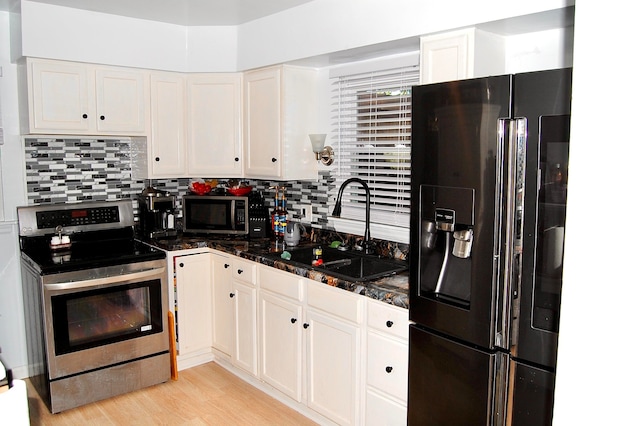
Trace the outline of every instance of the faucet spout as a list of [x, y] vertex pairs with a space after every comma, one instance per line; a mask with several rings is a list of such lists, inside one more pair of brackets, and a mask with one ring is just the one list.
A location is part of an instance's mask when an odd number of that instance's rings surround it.
[[349, 178], [343, 182], [339, 189], [337, 197], [336, 204], [332, 213], [332, 216], [336, 217], [340, 217], [341, 211], [342, 194], [346, 186], [352, 183], [358, 183], [364, 188], [366, 196], [365, 217], [365, 229], [363, 247], [365, 254], [373, 254], [375, 251], [371, 243], [370, 230], [370, 191], [369, 187], [365, 181], [359, 178]]

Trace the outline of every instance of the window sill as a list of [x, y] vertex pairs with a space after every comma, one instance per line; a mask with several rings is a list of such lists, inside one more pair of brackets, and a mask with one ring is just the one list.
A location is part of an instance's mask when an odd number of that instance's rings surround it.
[[[408, 244], [409, 242], [409, 228], [373, 223], [370, 226], [371, 238]], [[334, 228], [338, 232], [360, 235], [364, 235], [365, 227], [365, 223], [361, 221], [340, 218], [328, 217], [328, 224]]]

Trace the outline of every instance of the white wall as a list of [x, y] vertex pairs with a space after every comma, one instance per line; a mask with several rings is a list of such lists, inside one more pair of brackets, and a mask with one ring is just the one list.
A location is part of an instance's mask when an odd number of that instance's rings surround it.
[[638, 424], [638, 394], [637, 385], [640, 381], [637, 347], [639, 319], [640, 283], [637, 229], [640, 174], [640, 143], [635, 127], [639, 112], [640, 82], [633, 73], [637, 68], [637, 15], [627, 9], [628, 3], [622, 0], [604, 2], [580, 2], [576, 5], [572, 112], [564, 275], [561, 313], [554, 425], [619, 425]]
[[490, 4], [473, 0], [456, 1], [453, 7], [451, 2], [436, 0], [316, 0], [292, 9], [241, 25], [239, 31], [239, 50], [238, 69], [242, 70], [362, 47], [453, 29], [506, 18], [560, 8], [573, 4], [572, 0], [551, 0], [527, 1], [493, 0]]
[[[597, 424], [627, 424], [637, 419], [634, 384], [640, 381], [636, 362], [635, 343], [640, 282], [636, 266], [635, 206], [640, 179], [639, 146], [633, 125], [639, 109], [633, 103], [640, 93], [637, 79], [624, 77], [634, 68], [635, 15], [626, 12], [627, 2], [614, 0], [607, 2], [579, 2], [576, 8], [572, 134], [564, 281], [554, 425]], [[241, 69], [353, 48], [368, 43], [377, 43], [417, 31], [424, 32], [464, 26], [510, 14], [529, 13], [565, 5], [562, 1], [539, 1], [524, 5], [500, 0], [501, 11], [489, 10], [483, 2], [467, 1], [452, 14], [450, 2], [413, 1], [387, 2], [368, 0], [369, 11], [356, 16], [348, 5], [361, 4], [365, 1], [317, 0], [305, 6], [316, 12], [312, 20], [304, 19], [305, 8], [250, 23], [239, 28], [237, 67]], [[76, 19], [111, 24], [108, 32], [119, 32], [113, 39], [104, 30], [81, 32], [60, 28], [75, 23], [67, 14], [40, 4], [22, 2], [29, 9], [24, 32], [26, 54], [62, 59], [91, 61], [183, 71], [185, 62], [202, 69], [221, 65], [207, 62], [208, 51], [215, 58], [217, 48], [225, 65], [231, 52], [215, 44], [215, 30], [201, 37], [195, 29], [193, 42], [200, 53], [192, 58], [183, 56], [178, 45], [186, 39], [182, 30], [141, 24], [122, 18], [112, 20], [83, 13]], [[0, 58], [3, 74], [0, 84], [6, 142], [0, 149], [4, 180], [5, 214], [12, 215], [24, 192], [21, 181], [23, 161], [16, 130], [7, 136], [8, 127], [17, 127], [15, 97], [15, 68], [6, 58], [9, 44], [7, 40], [8, 14], [0, 11]], [[5, 356], [8, 342], [18, 341], [19, 321], [7, 315], [0, 304], [0, 345]], [[380, 34], [366, 26], [398, 15], [398, 26]], [[519, 59], [509, 65], [513, 70], [522, 67], [537, 53], [522, 46], [511, 49], [522, 49]], [[11, 279], [0, 278], [0, 299], [14, 296], [2, 289]], [[440, 12], [418, 13], [427, 5], [439, 7]], [[144, 43], [130, 38], [146, 35], [150, 46], [146, 51]], [[349, 22], [358, 28], [351, 33], [343, 28]], [[23, 356], [23, 349], [15, 349], [13, 360]], [[98, 50], [90, 41], [103, 41]], [[124, 39], [134, 47], [118, 45]], [[69, 40], [81, 35], [85, 41]], [[229, 28], [220, 31], [229, 37]], [[291, 25], [298, 31], [292, 37]], [[328, 6], [320, 12], [320, 4]]]
[[49, 5], [42, 3], [22, 1], [22, 52], [24, 56], [42, 57], [46, 58], [184, 72], [216, 71], [221, 72], [235, 71], [237, 62], [237, 26], [205, 27], [187, 27]]
[[188, 39], [186, 48], [187, 54], [187, 63], [182, 71], [195, 72], [209, 72], [214, 69], [217, 72], [235, 72], [237, 68], [238, 47], [237, 40], [238, 27], [234, 26], [222, 26], [218, 27], [190, 27], [187, 29]]
[[505, 37], [505, 55], [506, 59], [505, 68], [505, 73], [514, 73], [568, 67], [573, 64], [572, 50], [573, 42], [573, 32], [562, 29], [553, 29], [551, 30], [541, 31], [516, 35]]
[[24, 153], [19, 129], [17, 79], [17, 66], [11, 63], [10, 56], [9, 22], [12, 14], [0, 11], [0, 65], [2, 72], [0, 79], [0, 108], [5, 142], [0, 147], [0, 172], [2, 176], [2, 199], [0, 203], [4, 209], [4, 221], [0, 222], [0, 356], [18, 378], [26, 375], [26, 341], [24, 333], [20, 275], [16, 218], [16, 207], [26, 203], [26, 187], [24, 183]]
[[87, 11], [27, 1], [23, 1], [21, 14], [22, 18], [22, 52], [24, 56], [40, 57], [76, 61], [178, 71], [185, 71], [186, 62], [187, 32], [186, 27]]
[[396, 41], [425, 34], [564, 7], [573, 4], [573, 0], [541, 0], [534, 2], [513, 2], [509, 0], [493, 0], [493, 6], [473, 0], [464, 0], [457, 3], [453, 14], [449, 3], [438, 0], [316, 0], [291, 9], [234, 27], [185, 27], [68, 8], [22, 0], [22, 50], [24, 56], [29, 56], [187, 72], [223, 72], [249, 69], [279, 63], [295, 61], [309, 57]]

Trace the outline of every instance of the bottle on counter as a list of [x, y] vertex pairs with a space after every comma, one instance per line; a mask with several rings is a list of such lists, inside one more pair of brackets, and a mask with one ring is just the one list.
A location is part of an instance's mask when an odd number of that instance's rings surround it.
[[319, 245], [313, 249], [313, 255], [312, 266], [319, 266], [323, 264], [322, 253], [323, 252], [322, 247]]
[[279, 200], [278, 196], [279, 186], [275, 186], [274, 204], [274, 208], [271, 213], [271, 231], [273, 236], [277, 241], [277, 236], [279, 224], [279, 217], [278, 213], [279, 207]]
[[279, 206], [279, 218], [278, 237], [278, 241], [283, 241], [285, 235], [288, 219], [288, 212], [286, 207], [287, 201], [285, 191], [286, 187], [282, 187], [281, 190]]

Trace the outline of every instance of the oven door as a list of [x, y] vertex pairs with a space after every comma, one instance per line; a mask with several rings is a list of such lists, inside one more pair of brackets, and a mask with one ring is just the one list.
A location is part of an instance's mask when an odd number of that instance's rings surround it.
[[168, 293], [165, 261], [160, 260], [43, 276], [44, 323], [49, 375], [51, 380], [142, 358], [169, 351], [169, 337], [166, 318]]

